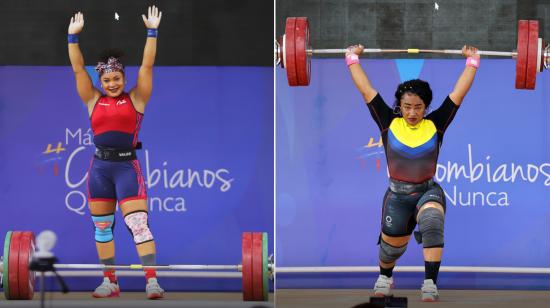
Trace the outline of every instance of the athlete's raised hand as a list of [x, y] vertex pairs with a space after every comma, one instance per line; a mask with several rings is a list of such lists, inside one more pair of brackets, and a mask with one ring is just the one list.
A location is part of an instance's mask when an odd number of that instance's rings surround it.
[[78, 34], [82, 31], [84, 24], [84, 18], [82, 13], [78, 11], [71, 19], [70, 24], [68, 30], [68, 34]]
[[363, 45], [359, 44], [357, 45], [353, 45], [348, 47], [347, 50], [346, 54], [348, 53], [352, 53], [357, 55], [359, 56], [363, 53], [364, 47]]
[[149, 29], [157, 29], [159, 25], [161, 20], [162, 14], [156, 6], [148, 7], [148, 16], [142, 15], [142, 17], [146, 27]]

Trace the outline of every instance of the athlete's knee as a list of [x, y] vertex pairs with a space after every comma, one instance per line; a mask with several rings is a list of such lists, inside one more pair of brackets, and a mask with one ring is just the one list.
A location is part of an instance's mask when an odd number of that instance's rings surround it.
[[419, 229], [421, 236], [422, 243], [424, 248], [444, 247], [444, 222], [445, 218], [443, 213], [440, 209], [433, 207], [429, 207], [431, 208], [426, 208], [421, 211], [418, 216], [418, 221]]
[[137, 211], [127, 214], [124, 218], [125, 222], [130, 232], [132, 233], [135, 243], [139, 244], [154, 240], [148, 224], [148, 216], [147, 212], [143, 211]]
[[114, 213], [112, 214], [98, 216], [92, 215], [92, 219], [95, 227], [95, 238], [96, 242], [104, 243], [109, 242], [113, 240], [113, 232], [115, 219], [114, 218]]
[[396, 247], [389, 244], [382, 239], [380, 239], [379, 260], [385, 263], [392, 263], [399, 259], [404, 253], [406, 251], [407, 245], [406, 243], [405, 245], [398, 247]]

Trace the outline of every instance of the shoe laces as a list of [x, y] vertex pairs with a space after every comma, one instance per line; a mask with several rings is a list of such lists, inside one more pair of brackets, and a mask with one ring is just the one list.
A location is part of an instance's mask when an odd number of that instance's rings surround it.
[[110, 290], [111, 291], [117, 291], [115, 290], [119, 287], [118, 286], [116, 283], [112, 283], [109, 279], [110, 278], [105, 277], [103, 281], [97, 289], [105, 288]]
[[425, 281], [422, 286], [422, 291], [424, 292], [437, 293], [437, 287], [433, 282], [431, 279]]
[[378, 279], [377, 280], [375, 285], [378, 287], [386, 287], [391, 286], [392, 282], [392, 278], [390, 278], [384, 275], [380, 275]]
[[147, 283], [146, 288], [147, 291], [156, 291], [163, 292], [163, 290], [158, 283], [157, 279], [153, 278], [150, 278]]

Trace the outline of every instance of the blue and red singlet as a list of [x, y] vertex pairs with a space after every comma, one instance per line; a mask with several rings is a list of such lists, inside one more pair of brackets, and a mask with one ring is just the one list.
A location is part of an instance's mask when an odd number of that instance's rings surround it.
[[142, 120], [143, 114], [137, 111], [134, 106], [129, 95], [123, 92], [119, 97], [115, 98], [103, 96], [97, 101], [93, 109], [90, 119], [94, 137], [94, 144], [99, 147], [118, 149], [132, 149], [136, 146], [138, 139], [138, 134]]
[[[143, 117], [143, 114], [137, 111], [128, 93], [124, 93], [115, 98], [106, 96], [101, 96], [96, 103], [90, 116], [91, 126], [93, 133], [94, 144], [99, 148], [121, 150], [130, 150], [135, 148], [138, 142], [138, 135]], [[88, 180], [88, 202], [101, 201], [118, 201], [120, 205], [127, 201], [147, 198], [145, 181], [141, 171], [140, 163], [137, 159], [126, 161], [106, 161], [94, 156], [90, 166]]]

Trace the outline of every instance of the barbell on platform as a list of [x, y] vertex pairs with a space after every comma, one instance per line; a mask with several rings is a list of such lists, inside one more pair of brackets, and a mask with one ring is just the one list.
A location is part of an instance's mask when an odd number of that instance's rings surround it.
[[[276, 64], [286, 69], [289, 86], [309, 86], [311, 75], [311, 56], [319, 54], [344, 54], [347, 49], [313, 49], [310, 44], [310, 34], [308, 17], [287, 17], [285, 28], [285, 34], [275, 41], [274, 57]], [[537, 20], [519, 20], [518, 25], [517, 50], [512, 52], [492, 51], [477, 51], [481, 56], [511, 57], [516, 59], [516, 71], [515, 88], [520, 89], [534, 89], [536, 82], [536, 74], [550, 67], [550, 44], [546, 44], [539, 36], [539, 24]], [[442, 50], [408, 48], [410, 49], [381, 49], [365, 48], [362, 53], [403, 53], [462, 54], [461, 50], [446, 49]]]
[[[237, 265], [167, 265], [145, 266], [140, 264], [124, 265], [80, 264], [54, 264], [54, 268], [62, 275], [75, 277], [82, 276], [88, 276], [89, 270], [117, 269], [136, 270], [142, 270], [146, 268], [152, 268], [162, 270], [173, 270], [175, 275], [169, 276], [194, 277], [205, 277], [242, 278], [243, 301], [268, 301], [269, 289], [269, 281], [273, 276], [273, 261], [268, 255], [268, 240], [267, 233], [255, 232], [244, 232], [242, 236], [242, 263]], [[0, 270], [5, 298], [9, 300], [28, 300], [33, 299], [36, 276], [36, 272], [29, 269], [35, 254], [35, 238], [33, 233], [29, 231], [10, 231], [5, 235], [3, 258], [0, 262]], [[209, 275], [204, 272], [196, 272], [201, 270], [206, 271], [218, 270], [223, 272], [218, 272], [214, 275]], [[78, 272], [74, 270], [86, 270]]]
[[[133, 270], [116, 273], [120, 276], [135, 276], [140, 275], [134, 270], [142, 270], [146, 268], [160, 269], [159, 276], [163, 273], [171, 277], [241, 278], [242, 282], [243, 301], [267, 301], [269, 292], [269, 280], [273, 278], [274, 273], [284, 274], [299, 273], [339, 273], [378, 272], [379, 268], [375, 266], [333, 266], [311, 267], [275, 267], [272, 258], [268, 256], [268, 244], [267, 233], [253, 232], [244, 232], [242, 236], [242, 263], [237, 265], [167, 265], [145, 266], [140, 264], [122, 265], [82, 264], [53, 264], [55, 268], [61, 276], [80, 277], [101, 275], [101, 272], [95, 272], [90, 270], [116, 269]], [[36, 272], [29, 269], [35, 253], [34, 233], [28, 231], [9, 231], [5, 236], [3, 258], [0, 262], [0, 271], [5, 298], [9, 300], [28, 300], [33, 299], [36, 276]], [[501, 267], [441, 266], [441, 272], [499, 273], [518, 274], [550, 274], [550, 268]], [[424, 272], [424, 266], [398, 266], [394, 271], [401, 272]], [[217, 269], [220, 272], [209, 272]]]

